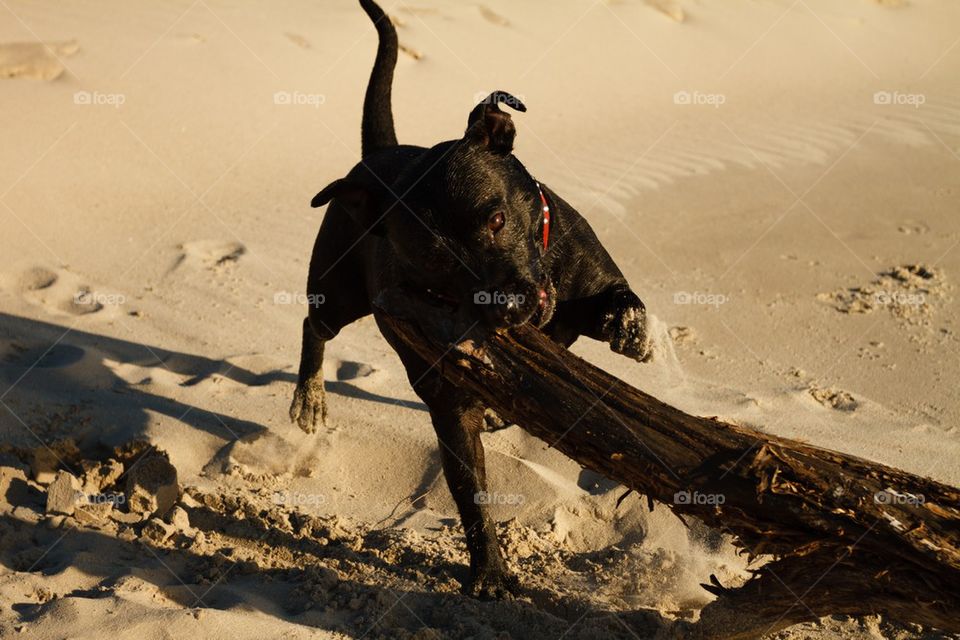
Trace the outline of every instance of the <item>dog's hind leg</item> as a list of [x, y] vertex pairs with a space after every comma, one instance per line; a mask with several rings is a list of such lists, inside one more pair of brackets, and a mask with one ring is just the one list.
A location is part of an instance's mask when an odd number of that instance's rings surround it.
[[516, 592], [519, 585], [517, 580], [506, 567], [499, 544], [494, 523], [489, 514], [489, 494], [487, 488], [484, 451], [480, 436], [483, 426], [484, 409], [481, 403], [468, 397], [447, 382], [435, 381], [429, 385], [435, 388], [422, 396], [429, 408], [439, 444], [444, 475], [459, 512], [470, 556], [470, 581], [465, 587], [465, 592], [483, 598], [504, 598]]
[[[307, 433], [312, 433], [325, 424], [327, 412], [322, 368], [325, 344], [336, 336], [343, 327], [371, 313], [364, 278], [365, 269], [355, 232], [348, 222], [329, 211], [316, 240], [310, 266], [307, 289], [309, 309], [308, 317], [303, 320], [301, 357], [297, 384], [289, 413], [291, 420]], [[345, 255], [342, 247], [350, 247]]]
[[498, 540], [494, 523], [490, 516], [483, 446], [480, 437], [483, 426], [484, 407], [481, 403], [444, 379], [435, 368], [421, 358], [403, 342], [378, 318], [378, 324], [384, 336], [400, 357], [415, 392], [427, 404], [438, 440], [444, 475], [459, 512], [470, 556], [470, 581], [463, 587], [466, 593], [484, 598], [504, 598], [519, 591], [519, 582], [506, 566]]
[[485, 457], [480, 435], [483, 428], [483, 407], [481, 403], [468, 397], [452, 385], [437, 377], [426, 384], [420, 381], [418, 392], [428, 405], [439, 445], [444, 475], [459, 512], [470, 556], [470, 580], [464, 587], [465, 593], [482, 598], [504, 598], [516, 593], [519, 587], [518, 579], [507, 569], [498, 540], [494, 522], [488, 513], [490, 503], [485, 470]]

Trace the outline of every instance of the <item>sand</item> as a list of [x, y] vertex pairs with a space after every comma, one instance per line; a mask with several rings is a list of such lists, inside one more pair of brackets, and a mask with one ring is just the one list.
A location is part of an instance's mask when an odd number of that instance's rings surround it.
[[[458, 594], [467, 558], [425, 409], [410, 389], [401, 365], [368, 317], [347, 328], [327, 347], [328, 429], [308, 437], [286, 419], [298, 361], [307, 260], [323, 212], [308, 207], [314, 193], [350, 168], [358, 157], [360, 105], [376, 42], [369, 23], [353, 2], [274, 2], [258, 7], [210, 1], [45, 3], [7, 0], [0, 23], [0, 256], [0, 638], [650, 637], [660, 616], [690, 618], [712, 597], [698, 586], [713, 573], [726, 585], [743, 579], [746, 565], [727, 541], [695, 523], [688, 529], [662, 505], [649, 512], [645, 500], [593, 475], [513, 426], [484, 436], [495, 516], [526, 595], [515, 602], [481, 603]], [[516, 93], [530, 109], [517, 117], [517, 157], [586, 216], [652, 314], [657, 353], [652, 363], [637, 365], [584, 338], [573, 351], [688, 412], [732, 420], [959, 484], [960, 351], [956, 289], [960, 265], [960, 43], [960, 6], [948, 0], [705, 2], [388, 2], [403, 46], [393, 95], [401, 141], [425, 145], [458, 136], [476, 99], [498, 88]], [[101, 500], [68, 514], [46, 513], [48, 487], [59, 471], [72, 471], [89, 495], [125, 496], [122, 484], [102, 483], [145, 445], [176, 469], [180, 511], [140, 520]], [[780, 638], [940, 638], [875, 617], [827, 619], [780, 633]]]

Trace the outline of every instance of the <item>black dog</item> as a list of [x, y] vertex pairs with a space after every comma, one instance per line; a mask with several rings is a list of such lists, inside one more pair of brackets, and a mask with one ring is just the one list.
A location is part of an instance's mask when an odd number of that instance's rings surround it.
[[322, 373], [324, 345], [350, 323], [373, 312], [387, 341], [399, 354], [416, 393], [426, 402], [439, 440], [444, 473], [460, 513], [471, 558], [471, 581], [465, 591], [487, 597], [502, 597], [515, 590], [518, 581], [507, 571], [483, 495], [487, 491], [481, 433], [485, 409], [477, 400], [449, 383], [387, 330], [370, 302], [386, 289], [404, 287], [471, 311], [490, 327], [500, 328], [532, 322], [557, 342], [568, 346], [582, 334], [608, 343], [614, 351], [642, 361], [648, 355], [645, 308], [582, 216], [546, 186], [538, 183], [511, 153], [516, 130], [510, 116], [499, 109], [499, 102], [523, 112], [526, 108], [511, 95], [497, 91], [470, 112], [464, 137], [425, 148], [397, 144], [391, 109], [391, 86], [398, 48], [397, 35], [388, 17], [373, 0], [359, 0], [379, 33], [378, 51], [365, 96], [362, 120], [362, 161], [345, 176], [323, 189], [311, 202], [315, 208], [331, 202], [315, 241], [306, 290], [324, 304], [311, 304], [304, 326], [299, 379], [290, 411], [291, 419], [309, 433], [327, 418]]

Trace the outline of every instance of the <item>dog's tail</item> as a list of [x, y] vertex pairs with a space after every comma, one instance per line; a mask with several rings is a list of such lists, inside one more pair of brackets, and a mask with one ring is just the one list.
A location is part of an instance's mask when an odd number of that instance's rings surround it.
[[391, 87], [398, 54], [398, 40], [396, 31], [390, 19], [380, 7], [372, 0], [360, 0], [360, 4], [373, 22], [378, 33], [379, 42], [376, 56], [364, 99], [361, 134], [362, 156], [365, 157], [375, 152], [398, 144], [393, 122], [391, 96]]

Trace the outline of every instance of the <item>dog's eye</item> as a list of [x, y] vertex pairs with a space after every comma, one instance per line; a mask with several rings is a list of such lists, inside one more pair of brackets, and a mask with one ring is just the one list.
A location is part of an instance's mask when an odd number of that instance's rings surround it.
[[505, 215], [501, 212], [497, 212], [489, 218], [488, 223], [488, 228], [495, 234], [503, 228], [505, 224]]

